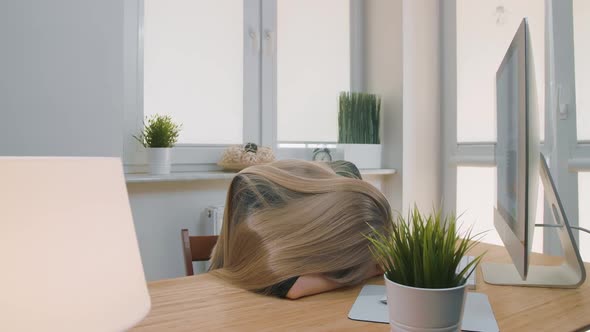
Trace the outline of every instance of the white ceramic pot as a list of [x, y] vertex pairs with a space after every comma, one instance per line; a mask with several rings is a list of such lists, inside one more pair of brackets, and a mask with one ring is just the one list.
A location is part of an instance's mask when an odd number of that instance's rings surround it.
[[165, 174], [169, 174], [171, 167], [171, 148], [147, 148], [148, 154], [149, 166], [150, 174], [159, 174], [157, 175]]
[[391, 331], [415, 332], [419, 331], [438, 332], [443, 332], [460, 331], [466, 294], [466, 285], [453, 288], [439, 289], [431, 289], [417, 288], [401, 285], [391, 281], [384, 276], [386, 286], [387, 298]]
[[338, 148], [342, 150], [343, 154], [343, 160], [349, 161], [353, 163], [360, 169], [378, 169], [382, 167], [382, 144], [338, 144]]

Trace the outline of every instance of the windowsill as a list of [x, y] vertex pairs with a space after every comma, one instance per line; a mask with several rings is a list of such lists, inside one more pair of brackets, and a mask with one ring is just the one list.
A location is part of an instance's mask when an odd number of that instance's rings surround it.
[[168, 174], [156, 175], [145, 173], [125, 174], [126, 183], [144, 183], [167, 182], [201, 181], [210, 180], [230, 180], [237, 174], [232, 172], [214, 171], [202, 171], [200, 172], [175, 172]]
[[[145, 173], [125, 174], [126, 183], [146, 183], [169, 182], [205, 181], [210, 180], [231, 180], [237, 173], [233, 172], [213, 171], [204, 171], [200, 172], [175, 172], [170, 174], [160, 175], [154, 175]], [[394, 169], [362, 169], [360, 171], [362, 176], [389, 176], [394, 175], [397, 171]]]

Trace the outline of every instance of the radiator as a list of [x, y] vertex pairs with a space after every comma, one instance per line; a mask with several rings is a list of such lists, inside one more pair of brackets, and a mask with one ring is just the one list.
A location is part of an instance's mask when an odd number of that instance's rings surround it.
[[214, 206], [210, 206], [206, 208], [206, 216], [208, 225], [213, 225], [212, 230], [213, 228], [213, 235], [220, 235], [221, 230], [223, 222], [224, 206], [222, 205], [218, 205]]

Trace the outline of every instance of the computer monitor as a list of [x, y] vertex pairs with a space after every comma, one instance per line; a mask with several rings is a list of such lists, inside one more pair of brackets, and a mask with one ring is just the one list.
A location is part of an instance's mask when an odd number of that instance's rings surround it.
[[[521, 23], [496, 73], [497, 142], [495, 156], [497, 166], [496, 205], [494, 209], [494, 225], [512, 259], [513, 264], [482, 264], [482, 270], [485, 281], [492, 284], [559, 287], [576, 287], [584, 281], [585, 273], [581, 258], [547, 165], [539, 150], [540, 144], [536, 84], [529, 26], [526, 17]], [[530, 266], [530, 256], [535, 226], [538, 185], [539, 175], [543, 181], [546, 198], [551, 207], [566, 257], [564, 265], [554, 267]]]
[[495, 155], [497, 165], [496, 202], [494, 217], [494, 225], [510, 254], [514, 264], [522, 278], [526, 278], [528, 271], [528, 256], [532, 245], [538, 187], [539, 143], [540, 144], [536, 86], [534, 74], [534, 64], [527, 21], [524, 19], [518, 29], [496, 74], [497, 140]]

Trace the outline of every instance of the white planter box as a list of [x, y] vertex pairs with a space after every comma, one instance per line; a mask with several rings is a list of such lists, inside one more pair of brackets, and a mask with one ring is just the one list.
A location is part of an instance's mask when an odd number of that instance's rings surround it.
[[344, 160], [349, 161], [353, 163], [360, 169], [377, 169], [382, 168], [382, 144], [338, 144], [338, 149], [342, 151]]
[[392, 331], [422, 331], [451, 332], [460, 331], [466, 294], [466, 285], [453, 288], [439, 289], [427, 289], [410, 287], [398, 284], [391, 281], [384, 276], [386, 287], [390, 326]]
[[171, 164], [171, 148], [147, 148], [148, 155], [149, 165], [150, 174], [159, 174], [157, 175], [166, 174], [170, 174]]

